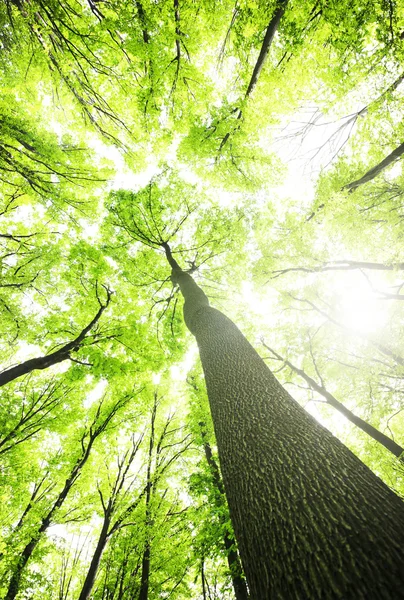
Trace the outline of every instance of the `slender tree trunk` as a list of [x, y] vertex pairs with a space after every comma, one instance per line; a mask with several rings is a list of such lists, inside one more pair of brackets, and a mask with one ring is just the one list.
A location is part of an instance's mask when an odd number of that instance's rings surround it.
[[366, 183], [377, 177], [380, 173], [394, 162], [404, 154], [404, 141], [384, 159], [379, 163], [373, 167], [367, 172], [361, 178], [350, 183], [344, 186], [343, 189], [347, 189], [351, 192], [355, 189], [361, 185]]
[[129, 557], [127, 553], [123, 559], [120, 565], [120, 568], [118, 576], [119, 582], [118, 592], [117, 596], [117, 600], [121, 600], [123, 598], [124, 592], [124, 587], [125, 577], [127, 569], [127, 565]]
[[201, 565], [201, 574], [202, 588], [203, 600], [207, 600], [206, 589], [205, 581], [204, 566], [204, 561], [202, 558]]
[[282, 0], [279, 6], [276, 10], [271, 20], [268, 25], [260, 51], [258, 58], [255, 65], [245, 96], [246, 98], [250, 96], [257, 82], [262, 69], [264, 65], [275, 35], [279, 25], [280, 21], [283, 16], [287, 6], [288, 0]]
[[78, 600], [88, 600], [92, 590], [98, 570], [100, 561], [108, 540], [108, 531], [110, 523], [110, 519], [107, 514], [104, 518], [102, 529], [99, 537], [95, 551], [93, 556], [82, 588]]
[[5, 595], [4, 600], [14, 600], [19, 590], [20, 582], [23, 571], [39, 541], [41, 533], [37, 533], [35, 537], [31, 539], [29, 543], [26, 545], [21, 554], [17, 565], [14, 571], [10, 581], [6, 596]]
[[337, 439], [299, 406], [277, 381], [264, 362], [234, 324], [221, 312], [209, 306], [208, 298], [189, 275], [182, 271], [172, 256], [168, 244], [163, 244], [172, 272], [172, 279], [179, 285], [184, 298], [184, 316], [186, 324], [198, 342], [218, 446], [221, 469], [232, 520], [252, 600], [396, 600], [404, 597], [404, 504], [393, 492]]
[[[49, 527], [56, 511], [62, 506], [70, 491], [80, 474], [82, 469], [87, 461], [93, 444], [96, 438], [102, 430], [102, 427], [92, 434], [86, 447], [85, 446], [82, 437], [82, 454], [73, 467], [66, 481], [62, 490], [53, 504], [47, 513], [42, 519], [39, 528], [32, 534], [31, 538], [23, 550], [13, 571], [7, 593], [3, 600], [14, 600], [18, 593], [21, 579], [24, 570], [35, 549], [40, 541], [42, 536]], [[112, 417], [108, 417], [105, 420], [106, 423]]]
[[149, 587], [150, 567], [151, 550], [150, 543], [150, 534], [149, 530], [151, 523], [151, 509], [150, 505], [152, 492], [152, 462], [155, 439], [155, 422], [157, 407], [157, 397], [156, 394], [151, 419], [151, 431], [149, 443], [146, 490], [145, 505], [145, 526], [146, 530], [145, 535], [146, 537], [143, 552], [141, 570], [141, 580], [138, 600], [147, 600]]
[[29, 373], [34, 370], [42, 370], [59, 363], [69, 358], [69, 351], [65, 352], [55, 352], [47, 356], [37, 357], [23, 362], [0, 373], [0, 387], [20, 377]]
[[402, 447], [370, 424], [353, 413], [340, 402], [329, 392], [321, 385], [303, 371], [295, 366], [289, 361], [280, 356], [280, 355], [265, 344], [263, 345], [279, 359], [287, 365], [297, 374], [305, 380], [313, 390], [317, 392], [323, 396], [328, 404], [337, 410], [347, 418], [351, 422], [391, 452], [397, 457], [404, 459], [404, 448]]
[[150, 37], [146, 27], [146, 17], [144, 9], [142, 4], [139, 0], [135, 0], [135, 5], [137, 9], [139, 19], [141, 24], [142, 30], [142, 34], [144, 43], [148, 44], [150, 40]]
[[14, 600], [19, 591], [20, 583], [23, 572], [34, 551], [42, 537], [43, 533], [47, 530], [51, 523], [52, 517], [55, 512], [63, 503], [67, 496], [69, 490], [71, 486], [68, 486], [68, 481], [67, 481], [63, 490], [47, 514], [42, 520], [39, 528], [32, 536], [30, 540], [26, 545], [20, 555], [17, 563], [12, 574], [6, 596], [5, 595], [4, 600]]
[[[258, 81], [258, 79], [266, 60], [276, 32], [278, 28], [287, 6], [289, 0], [281, 0], [280, 5], [275, 11], [267, 27], [259, 55], [254, 67], [252, 75], [245, 94], [245, 100], [249, 97], [253, 91]], [[219, 153], [230, 138], [231, 133], [234, 133], [235, 129], [231, 132], [227, 132], [222, 141], [219, 148]], [[241, 120], [243, 113], [242, 109], [236, 109], [238, 112], [237, 120]], [[240, 128], [239, 124], [236, 129]]]
[[141, 574], [141, 582], [139, 594], [139, 600], [147, 600], [148, 596], [149, 583], [150, 567], [150, 545], [148, 541], [146, 541], [145, 545], [142, 559]]
[[[242, 567], [238, 552], [236, 549], [236, 543], [229, 531], [225, 531], [223, 539], [224, 544], [227, 554], [227, 560], [230, 572], [236, 600], [248, 600], [249, 597], [246, 582], [242, 575]], [[206, 434], [204, 424], [200, 422], [200, 426], [203, 440], [203, 445], [206, 459], [210, 469], [214, 484], [220, 495], [216, 503], [218, 508], [222, 508], [224, 501], [225, 492], [222, 480], [218, 466], [213, 456], [211, 447], [206, 438]]]
[[[25, 509], [18, 522], [12, 531], [12, 535], [15, 536], [22, 526], [27, 515], [33, 507], [36, 500], [44, 482], [49, 475], [48, 470], [39, 482], [34, 484], [34, 488], [28, 503]], [[51, 490], [54, 486], [54, 484], [50, 484], [44, 489], [39, 496], [39, 499], [47, 492]]]

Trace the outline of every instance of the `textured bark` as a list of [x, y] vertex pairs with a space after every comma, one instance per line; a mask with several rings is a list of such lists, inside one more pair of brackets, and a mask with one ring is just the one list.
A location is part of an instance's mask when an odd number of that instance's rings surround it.
[[396, 600], [404, 597], [404, 504], [393, 492], [339, 441], [300, 407], [282, 387], [257, 353], [233, 323], [221, 312], [209, 306], [208, 299], [189, 274], [182, 272], [166, 247], [167, 258], [173, 270], [172, 279], [179, 285], [185, 300], [184, 307], [185, 322], [198, 342], [218, 446], [221, 469], [232, 520], [252, 600], [377, 600]]
[[[246, 582], [242, 575], [242, 568], [235, 541], [228, 531], [225, 531], [223, 539], [224, 544], [227, 554], [227, 560], [230, 572], [236, 600], [248, 600], [249, 597]], [[210, 444], [207, 442], [205, 429], [203, 422], [200, 424], [203, 440], [203, 444], [205, 455], [213, 480], [214, 484], [219, 492], [218, 500], [216, 504], [219, 509], [225, 503], [221, 497], [225, 496], [225, 492], [222, 480], [218, 466], [213, 456]]]
[[364, 176], [359, 179], [352, 182], [344, 186], [342, 189], [346, 189], [352, 192], [356, 188], [370, 181], [376, 177], [385, 169], [389, 166], [404, 154], [404, 141], [384, 159], [379, 163], [370, 169]]
[[265, 344], [263, 345], [279, 359], [287, 365], [297, 374], [305, 380], [313, 390], [317, 392], [323, 396], [328, 404], [337, 410], [347, 418], [351, 422], [391, 452], [397, 457], [404, 459], [404, 448], [402, 447], [393, 440], [374, 427], [366, 421], [357, 416], [340, 402], [329, 392], [301, 369], [298, 368], [289, 361], [280, 356], [280, 355]]

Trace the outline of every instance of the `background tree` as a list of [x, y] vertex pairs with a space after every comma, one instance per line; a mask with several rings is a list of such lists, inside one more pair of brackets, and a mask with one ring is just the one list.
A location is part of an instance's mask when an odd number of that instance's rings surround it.
[[16, 563], [11, 571], [11, 576], [5, 598], [8, 600], [14, 599], [18, 593], [20, 584], [21, 577], [25, 568], [41, 538], [51, 524], [56, 511], [62, 507], [72, 487], [73, 487], [88, 459], [93, 445], [97, 438], [104, 432], [108, 425], [120, 408], [122, 408], [128, 400], [126, 397], [117, 401], [106, 411], [101, 412], [102, 407], [102, 403], [99, 404], [93, 421], [89, 427], [85, 429], [79, 440], [80, 447], [80, 453], [67, 476], [62, 489], [44, 513], [35, 529], [32, 533], [26, 544], [17, 558]]

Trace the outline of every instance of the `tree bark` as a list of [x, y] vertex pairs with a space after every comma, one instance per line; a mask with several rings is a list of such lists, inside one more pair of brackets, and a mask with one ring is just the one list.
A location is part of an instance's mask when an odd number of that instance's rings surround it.
[[206, 382], [218, 447], [220, 464], [231, 516], [252, 600], [367, 600], [371, 599], [396, 600], [403, 597], [404, 581], [404, 504], [390, 489], [339, 441], [299, 406], [279, 383], [263, 361], [239, 330], [223, 313], [209, 306], [208, 298], [188, 273], [182, 271], [172, 256], [168, 245], [164, 243], [167, 259], [172, 268], [172, 280], [178, 284], [184, 297], [184, 317], [186, 324], [197, 340]]
[[110, 523], [110, 518], [106, 514], [96, 548], [93, 556], [78, 600], [87, 600], [90, 596], [95, 580], [98, 570], [100, 561], [108, 540], [108, 531]]
[[157, 396], [155, 393], [154, 402], [151, 419], [151, 430], [149, 444], [147, 470], [147, 475], [145, 501], [145, 541], [143, 551], [141, 570], [141, 579], [138, 600], [147, 600], [149, 587], [150, 567], [151, 550], [150, 541], [150, 535], [149, 531], [151, 523], [151, 507], [150, 507], [152, 491], [152, 466], [153, 452], [155, 441], [155, 423], [157, 408]]
[[389, 166], [404, 154], [404, 141], [384, 159], [379, 163], [373, 167], [368, 171], [359, 179], [345, 185], [342, 189], [345, 189], [351, 192], [361, 185], [362, 185], [370, 181], [376, 177], [385, 169]]
[[329, 392], [301, 369], [298, 368], [289, 361], [280, 356], [280, 355], [265, 344], [263, 345], [280, 360], [281, 360], [308, 383], [311, 388], [323, 396], [328, 404], [337, 410], [347, 418], [351, 422], [396, 456], [402, 460], [404, 459], [404, 448], [370, 424], [353, 413], [340, 402]]
[[279, 6], [276, 10], [271, 20], [268, 25], [260, 51], [258, 58], [255, 65], [245, 96], [246, 98], [250, 96], [257, 82], [272, 43], [274, 37], [279, 25], [280, 21], [283, 16], [287, 6], [288, 0], [282, 0]]

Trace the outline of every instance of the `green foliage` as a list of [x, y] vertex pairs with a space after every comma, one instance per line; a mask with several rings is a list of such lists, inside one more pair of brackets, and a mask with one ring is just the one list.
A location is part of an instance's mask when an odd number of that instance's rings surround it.
[[[289, 2], [252, 93], [245, 97], [266, 31], [279, 2], [210, 0], [204, 2], [7, 0], [0, 5], [0, 345], [3, 369], [48, 355], [77, 338], [105, 303], [102, 315], [63, 361], [20, 377], [0, 388], [0, 596], [4, 596], [25, 545], [35, 536], [81, 456], [92, 431], [114, 412], [93, 443], [87, 460], [41, 537], [22, 576], [18, 598], [70, 600], [79, 596], [102, 526], [105, 503], [136, 439], [140, 446], [115, 501], [114, 518], [125, 517], [106, 545], [91, 596], [94, 600], [138, 598], [145, 547], [150, 546], [149, 599], [229, 599], [234, 597], [223, 537], [233, 534], [226, 503], [206, 456], [206, 443], [218, 463], [203, 377], [194, 363], [195, 349], [183, 323], [181, 294], [172, 283], [163, 243], [169, 243], [174, 259], [201, 285], [213, 303], [235, 319], [253, 343], [263, 336], [270, 347], [318, 380], [352, 411], [403, 445], [403, 366], [379, 347], [403, 357], [402, 203], [404, 184], [400, 161], [350, 194], [341, 188], [360, 177], [402, 143], [403, 8], [395, 2]], [[292, 372], [263, 349], [262, 354], [294, 396], [400, 494], [404, 494], [402, 466], [372, 440], [341, 419]], [[301, 187], [301, 161], [284, 161], [299, 149], [311, 144], [316, 192], [305, 202]], [[347, 261], [383, 264], [386, 268], [350, 267]], [[146, 507], [148, 464], [154, 484]], [[152, 420], [156, 386], [159, 400], [154, 426]]]

